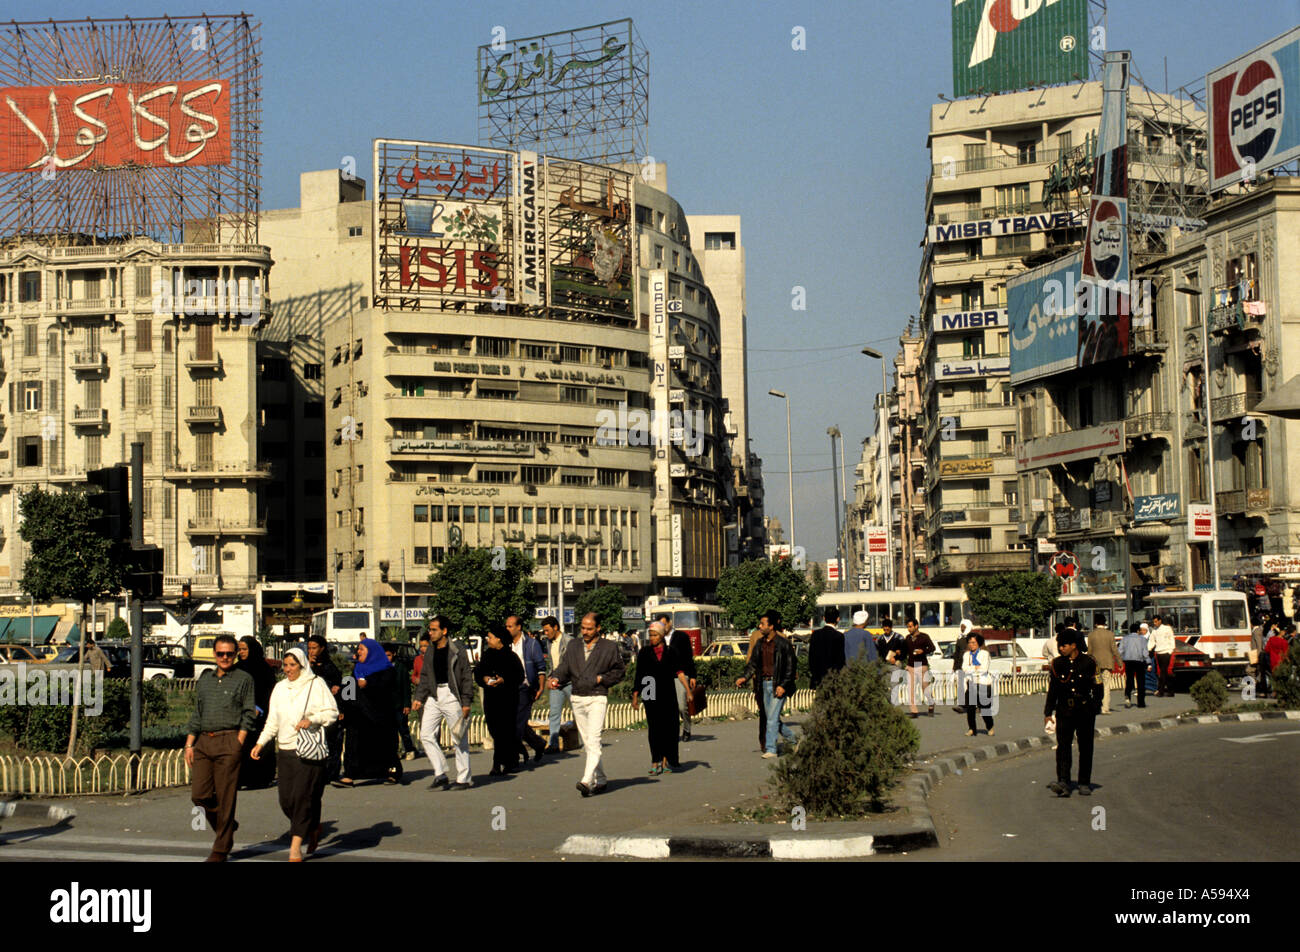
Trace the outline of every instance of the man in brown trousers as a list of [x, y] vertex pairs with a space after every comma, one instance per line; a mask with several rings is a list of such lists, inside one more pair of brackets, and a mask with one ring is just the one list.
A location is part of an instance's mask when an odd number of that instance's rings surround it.
[[1102, 705], [1100, 714], [1110, 714], [1110, 689], [1107, 677], [1111, 671], [1123, 670], [1123, 663], [1116, 649], [1116, 634], [1106, 626], [1106, 617], [1101, 613], [1096, 613], [1094, 617], [1095, 627], [1087, 634], [1087, 653], [1096, 664], [1097, 672], [1102, 688]]
[[221, 634], [216, 637], [213, 648], [217, 666], [215, 674], [210, 668], [200, 677], [196, 688], [194, 712], [187, 727], [185, 762], [192, 771], [192, 802], [204, 809], [208, 825], [215, 833], [215, 841], [207, 862], [225, 862], [232, 848], [236, 828], [235, 811], [244, 740], [256, 721], [253, 678], [246, 672], [234, 669], [238, 645], [233, 635]]

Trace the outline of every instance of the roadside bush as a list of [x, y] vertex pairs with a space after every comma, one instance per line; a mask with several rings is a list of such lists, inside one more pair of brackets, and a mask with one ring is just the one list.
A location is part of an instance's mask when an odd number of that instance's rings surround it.
[[[8, 705], [0, 708], [0, 730], [18, 746], [31, 751], [65, 753], [71, 729], [71, 705]], [[84, 710], [79, 718], [77, 754], [84, 754], [95, 748], [109, 746], [110, 740], [130, 731], [130, 702], [129, 681], [108, 678], [104, 683], [102, 712], [97, 716], [87, 716]], [[144, 681], [142, 696], [143, 703], [142, 720], [145, 729], [166, 720], [168, 708], [167, 697], [162, 688]]]
[[116, 617], [109, 623], [106, 634], [106, 639], [110, 641], [125, 641], [129, 639], [130, 635], [129, 628], [126, 622], [120, 617]]
[[812, 816], [850, 816], [883, 809], [888, 788], [905, 768], [909, 759], [919, 748], [919, 732], [899, 708], [890, 703], [889, 673], [878, 661], [867, 665], [856, 663], [829, 674], [820, 687], [797, 751], [783, 758], [774, 769], [777, 796], [787, 810], [800, 805]]
[[1211, 713], [1221, 710], [1226, 706], [1228, 699], [1228, 691], [1227, 682], [1219, 671], [1210, 671], [1191, 685], [1190, 692], [1197, 705], [1198, 709], [1201, 713]]
[[[696, 657], [697, 682], [702, 683], [708, 691], [736, 690], [734, 681], [743, 676], [746, 665], [744, 657], [723, 657], [704, 659]], [[807, 659], [800, 656], [797, 660], [796, 677], [796, 689], [804, 689], [810, 687], [810, 675]], [[747, 684], [745, 690], [752, 690], [752, 684]]]
[[1288, 708], [1300, 708], [1300, 639], [1290, 646], [1287, 656], [1273, 671], [1271, 675], [1274, 694], [1280, 706]]

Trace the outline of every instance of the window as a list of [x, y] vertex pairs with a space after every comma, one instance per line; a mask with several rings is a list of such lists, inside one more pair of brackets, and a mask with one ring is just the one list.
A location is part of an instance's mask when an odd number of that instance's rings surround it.
[[1020, 234], [1009, 236], [1001, 236], [996, 238], [995, 253], [1000, 255], [1007, 254], [1025, 253], [1031, 251], [1031, 236], [1027, 234]]
[[491, 520], [491, 507], [485, 506], [480, 506], [478, 509], [478, 522], [481, 524], [488, 524]]
[[418, 546], [413, 549], [414, 555], [414, 565], [428, 565], [429, 557], [428, 547]]
[[538, 525], [544, 526], [548, 524], [547, 515], [547, 509], [543, 507], [538, 507], [536, 510], [536, 521]]
[[431, 522], [443, 522], [443, 508], [440, 504], [434, 506], [430, 506], [430, 512], [429, 517]]
[[22, 437], [19, 444], [19, 465], [23, 467], [41, 467], [41, 459], [42, 437]]
[[150, 410], [152, 407], [152, 374], [143, 374], [136, 377], [136, 405], [138, 410]]
[[25, 382], [20, 384], [22, 408], [26, 411], [39, 411], [41, 407], [42, 384], [38, 382]]
[[508, 507], [508, 522], [513, 525], [519, 523], [519, 507], [515, 506]]
[[477, 482], [482, 483], [508, 484], [513, 482], [514, 471], [501, 470], [486, 470], [480, 469], [477, 474]]
[[173, 460], [173, 434], [169, 431], [163, 432], [163, 459], [162, 461], [165, 466], [170, 466]]
[[1036, 156], [1036, 140], [1023, 140], [1017, 143], [1018, 164], [1022, 165], [1035, 163], [1037, 161]]
[[479, 337], [476, 341], [476, 355], [498, 358], [507, 358], [511, 356], [511, 341], [505, 338], [485, 337]]
[[211, 361], [214, 355], [213, 346], [213, 324], [196, 324], [195, 329], [195, 335], [196, 359]]
[[151, 267], [147, 266], [137, 266], [135, 269], [135, 282], [136, 298], [141, 299], [152, 297], [152, 288]]
[[705, 250], [735, 250], [736, 241], [734, 232], [705, 232]]
[[152, 351], [152, 321], [149, 319], [137, 319], [135, 336], [137, 353], [144, 353]]
[[462, 521], [467, 524], [476, 522], [476, 509], [472, 506], [464, 506], [462, 516], [463, 516]]
[[575, 510], [574, 519], [574, 525], [579, 526], [585, 526], [585, 510], [579, 508]]
[[995, 204], [998, 215], [1007, 215], [1027, 211], [1030, 205], [1029, 184], [1018, 184], [1020, 185], [999, 186], [995, 188]]
[[533, 523], [533, 513], [534, 511], [532, 507], [524, 507], [522, 510], [522, 520], [523, 524], [528, 525]]
[[505, 524], [505, 507], [493, 507], [492, 515], [494, 524]]
[[85, 444], [85, 462], [87, 468], [95, 468], [101, 465], [102, 436], [95, 434], [84, 437]]
[[213, 511], [213, 490], [209, 488], [200, 489], [195, 492], [195, 499], [196, 519], [202, 521], [211, 519]]
[[983, 143], [977, 144], [964, 144], [964, 164], [967, 171], [974, 171], [983, 170], [985, 163], [985, 147]]
[[1063, 155], [1072, 149], [1072, 133], [1067, 131], [1057, 135], [1057, 145], [1059, 154]]
[[363, 233], [363, 226], [348, 226], [348, 237], [360, 237]]
[[303, 368], [303, 375], [305, 380], [319, 380], [323, 378], [323, 364], [311, 363], [304, 363]]
[[452, 523], [460, 521], [460, 506], [447, 506], [447, 521]]
[[153, 460], [153, 432], [145, 431], [137, 434], [138, 441], [142, 443], [143, 450], [142, 452], [143, 462], [146, 464], [152, 464]]
[[428, 505], [415, 505], [413, 513], [413, 522], [418, 523], [424, 523], [429, 522]]
[[420, 397], [424, 396], [424, 383], [422, 379], [416, 378], [401, 378], [401, 395], [405, 397]]
[[34, 357], [38, 356], [38, 328], [35, 322], [24, 324], [24, 343], [23, 356], [28, 357]]
[[39, 302], [41, 298], [41, 275], [39, 271], [21, 272], [19, 279], [19, 301], [23, 303], [30, 302]]
[[971, 337], [963, 338], [963, 359], [978, 358], [983, 356], [983, 335]]
[[213, 464], [213, 434], [209, 432], [202, 432], [195, 435], [196, 461], [200, 466], [209, 467]]

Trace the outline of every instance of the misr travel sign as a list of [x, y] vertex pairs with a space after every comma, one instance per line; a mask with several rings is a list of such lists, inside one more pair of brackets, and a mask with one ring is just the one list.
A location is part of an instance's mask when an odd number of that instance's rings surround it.
[[929, 227], [927, 237], [928, 243], [935, 243], [989, 237], [1001, 237], [1079, 227], [1087, 225], [1087, 213], [1081, 210], [1049, 213], [1018, 215], [949, 224], [937, 224]]

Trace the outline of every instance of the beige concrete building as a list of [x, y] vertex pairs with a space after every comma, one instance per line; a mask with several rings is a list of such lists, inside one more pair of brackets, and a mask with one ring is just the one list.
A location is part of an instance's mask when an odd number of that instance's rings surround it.
[[45, 240], [9, 240], [0, 251], [0, 302], [7, 395], [0, 477], [0, 592], [16, 592], [27, 551], [19, 536], [18, 496], [28, 488], [83, 483], [89, 470], [130, 461], [130, 443], [144, 443], [145, 491], [143, 502], [145, 541], [164, 548], [166, 594], [177, 595], [182, 581], [191, 580], [195, 595], [252, 592], [269, 529], [260, 489], [271, 477], [270, 467], [258, 457], [257, 331], [269, 316], [270, 251], [262, 245], [160, 244], [142, 238], [92, 244], [74, 237]]
[[[1028, 265], [1055, 258], [1081, 245], [1087, 214], [1087, 191], [1101, 106], [1101, 86], [1095, 82], [935, 104], [931, 107], [930, 140], [932, 170], [926, 189], [926, 238], [920, 277], [922, 331], [921, 388], [925, 419], [926, 489], [925, 557], [929, 582], [956, 583], [968, 574], [1031, 568], [1035, 560], [1021, 523], [1032, 523], [1022, 505], [1016, 465], [1017, 415], [1011, 383], [1005, 282]], [[1135, 215], [1170, 215], [1197, 182], [1188, 155], [1203, 139], [1204, 117], [1187, 103], [1136, 89], [1130, 94], [1130, 196]], [[1166, 252], [1165, 232], [1154, 229], [1134, 236], [1136, 260]]]
[[[323, 343], [325, 573], [343, 601], [397, 603], [404, 574], [409, 605], [431, 593], [426, 578], [456, 544], [516, 547], [538, 561], [534, 581], [543, 594], [564, 575], [574, 581], [568, 604], [588, 585], [619, 583], [634, 603], [663, 585], [680, 586], [699, 596], [711, 591], [727, 558], [724, 527], [735, 520], [738, 489], [758, 476], [737, 484], [733, 464], [744, 409], [731, 413], [736, 434], [727, 433], [722, 389], [723, 347], [720, 308], [694, 253], [685, 213], [666, 192], [666, 170], [660, 165], [651, 184], [639, 179], [635, 186], [639, 302], [634, 326], [621, 327], [568, 314], [562, 321], [511, 309], [504, 313], [376, 310], [370, 295], [370, 207], [362, 183], [342, 181], [336, 171], [303, 174], [302, 208], [264, 213], [262, 231], [286, 277], [275, 336], [305, 348], [318, 332]], [[655, 513], [656, 450], [643, 442], [601, 440], [602, 431], [627, 435], [629, 415], [652, 411], [648, 282], [656, 268], [667, 272], [668, 298], [680, 304], [670, 320], [670, 404], [691, 424], [664, 452], [663, 520]], [[738, 267], [718, 257], [714, 268], [727, 280], [726, 303], [743, 346], [743, 254]], [[310, 404], [315, 379], [293, 363], [290, 385]], [[302, 542], [309, 552], [314, 532]]]

